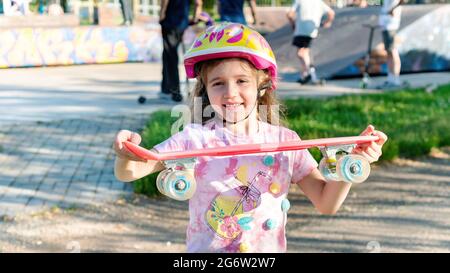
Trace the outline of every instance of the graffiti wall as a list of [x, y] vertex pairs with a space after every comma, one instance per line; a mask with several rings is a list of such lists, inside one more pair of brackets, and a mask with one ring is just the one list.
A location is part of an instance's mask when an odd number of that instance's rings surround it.
[[145, 62], [154, 61], [160, 61], [162, 49], [161, 36], [158, 25], [153, 27], [109, 27], [87, 26], [60, 28], [21, 28], [0, 30], [0, 68], [81, 64], [108, 63], [141, 61]]

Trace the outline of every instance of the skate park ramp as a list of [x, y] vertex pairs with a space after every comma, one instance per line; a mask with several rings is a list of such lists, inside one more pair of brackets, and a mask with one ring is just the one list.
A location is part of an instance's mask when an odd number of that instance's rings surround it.
[[[356, 8], [352, 7], [335, 10], [336, 16], [332, 26], [327, 29], [323, 28], [319, 30], [319, 35], [312, 43], [312, 48], [311, 52], [313, 62], [319, 77], [329, 79], [338, 76], [355, 76], [361, 73], [345, 73], [357, 60], [363, 57], [367, 52], [369, 36], [369, 28], [363, 26], [363, 24], [377, 25], [380, 7]], [[284, 81], [294, 81], [298, 78], [299, 64], [299, 60], [297, 56], [297, 48], [292, 45], [292, 39], [293, 31], [290, 25], [289, 23], [266, 37], [276, 54], [280, 75]], [[443, 9], [448, 10], [450, 5], [404, 5], [402, 13], [402, 19], [399, 34], [404, 29], [426, 15], [438, 9]], [[382, 37], [381, 32], [378, 28], [374, 33], [372, 48], [382, 43]], [[423, 30], [432, 26], [422, 25]]]

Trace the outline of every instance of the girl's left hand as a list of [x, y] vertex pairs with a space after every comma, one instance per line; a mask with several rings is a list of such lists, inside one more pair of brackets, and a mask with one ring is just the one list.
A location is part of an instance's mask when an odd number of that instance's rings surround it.
[[378, 161], [379, 158], [382, 154], [382, 148], [383, 144], [387, 141], [388, 137], [383, 132], [375, 130], [375, 126], [370, 125], [359, 135], [363, 136], [374, 135], [379, 137], [379, 141], [374, 141], [370, 143], [360, 144], [356, 146], [352, 152], [352, 153], [361, 155], [365, 157], [370, 163]]

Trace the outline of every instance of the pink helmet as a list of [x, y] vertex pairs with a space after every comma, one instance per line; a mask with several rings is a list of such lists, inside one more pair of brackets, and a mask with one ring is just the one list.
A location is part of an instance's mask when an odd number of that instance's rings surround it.
[[194, 68], [197, 63], [208, 60], [224, 58], [243, 58], [249, 61], [258, 69], [267, 69], [270, 75], [272, 83], [272, 90], [276, 90], [277, 76], [277, 66], [274, 54], [270, 46], [263, 36], [256, 31], [244, 25], [236, 23], [229, 23], [225, 22], [208, 28], [196, 38], [192, 46], [186, 53], [184, 57], [184, 62], [186, 73], [188, 78], [194, 78], [197, 76]]

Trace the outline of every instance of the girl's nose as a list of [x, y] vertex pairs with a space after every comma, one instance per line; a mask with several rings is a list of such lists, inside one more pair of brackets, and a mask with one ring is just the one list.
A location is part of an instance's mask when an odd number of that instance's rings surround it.
[[236, 85], [232, 83], [227, 83], [225, 87], [224, 98], [231, 98], [236, 97], [238, 93], [238, 89]]

